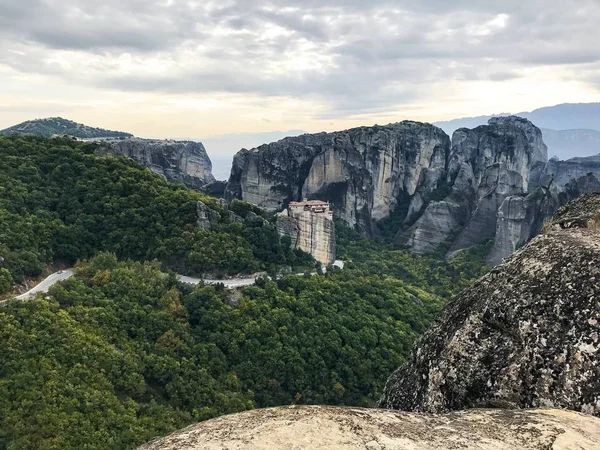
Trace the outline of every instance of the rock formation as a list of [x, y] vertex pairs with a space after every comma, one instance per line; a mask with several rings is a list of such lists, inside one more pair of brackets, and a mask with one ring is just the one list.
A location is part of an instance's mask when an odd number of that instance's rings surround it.
[[273, 211], [282, 209], [303, 197], [330, 201], [337, 217], [366, 234], [377, 234], [376, 223], [391, 218], [400, 225], [395, 240], [416, 253], [426, 253], [445, 248], [451, 255], [460, 250], [492, 240], [494, 244], [487, 261], [495, 265], [538, 234], [545, 220], [549, 219], [559, 206], [586, 192], [596, 192], [600, 187], [600, 157], [578, 158], [566, 161], [547, 160], [547, 148], [543, 141], [541, 131], [526, 119], [508, 116], [489, 119], [489, 124], [472, 130], [463, 128], [456, 131], [451, 142], [441, 130], [430, 125], [411, 122], [353, 129], [337, 133], [324, 133], [289, 138], [251, 150], [243, 150], [236, 155], [225, 197], [243, 199]]
[[547, 159], [547, 149], [542, 140], [541, 131], [527, 120], [515, 117], [498, 117], [490, 120], [488, 125], [472, 129], [459, 129], [453, 134], [452, 147], [446, 172], [446, 184], [452, 188], [447, 197], [437, 202], [431, 202], [417, 221], [408, 229], [399, 234], [398, 239], [416, 253], [426, 253], [443, 244], [450, 246], [452, 251], [463, 249], [495, 238], [499, 210], [506, 197], [525, 194], [539, 185]]
[[413, 197], [418, 190], [424, 197], [437, 186], [437, 180], [443, 177], [449, 146], [449, 139], [443, 131], [431, 125], [407, 121], [386, 126], [364, 127], [333, 133], [310, 134], [289, 138], [251, 150], [242, 150], [235, 156], [225, 198], [245, 200], [271, 211], [282, 210], [292, 201], [323, 199], [331, 203], [337, 216], [367, 233], [371, 231], [372, 222], [387, 218], [403, 199]]
[[326, 265], [332, 264], [335, 260], [335, 226], [333, 220], [333, 215], [329, 203], [318, 201], [307, 201], [303, 202], [291, 202], [288, 209], [277, 215], [276, 227], [280, 235], [290, 236], [292, 247], [300, 249], [310, 254], [318, 261]]
[[218, 418], [189, 427], [166, 437], [144, 445], [138, 450], [223, 450], [227, 449], [254, 450], [294, 449], [347, 450], [440, 450], [459, 449], [482, 450], [597, 450], [600, 446], [600, 419], [573, 412], [554, 410], [511, 411], [503, 410], [480, 410], [452, 413], [436, 416], [368, 409], [315, 406], [287, 407], [258, 410]]
[[181, 181], [191, 188], [198, 189], [215, 181], [211, 173], [212, 165], [204, 147], [201, 143], [189, 141], [151, 140], [134, 138], [121, 140], [105, 140], [99, 142], [99, 146], [95, 153], [98, 156], [116, 156], [120, 155], [128, 157], [149, 168], [169, 180]]
[[561, 206], [587, 193], [600, 192], [600, 156], [582, 158], [575, 158], [565, 161], [560, 161], [554, 158], [549, 161], [544, 169], [542, 181], [546, 186], [542, 185], [526, 196], [515, 196], [507, 197], [499, 209], [493, 248], [488, 258], [488, 264], [493, 265], [499, 264], [506, 257], [510, 255], [518, 248], [538, 235], [543, 225], [557, 210]]
[[501, 263], [504, 258], [509, 256], [516, 250], [538, 235], [547, 219], [551, 218], [561, 204], [558, 188], [554, 183], [550, 182], [547, 186], [541, 186], [528, 195], [509, 196], [502, 203], [497, 214], [496, 228], [493, 247], [487, 259], [489, 265], [494, 266]]
[[577, 180], [587, 176], [590, 174], [599, 181], [600, 179], [600, 155], [580, 158], [573, 158], [565, 161], [561, 161], [555, 158], [549, 160], [545, 169], [545, 173], [552, 176], [556, 184], [563, 190], [572, 180]]
[[215, 225], [219, 223], [221, 216], [219, 213], [209, 208], [204, 202], [198, 201], [197, 204], [197, 223], [198, 227], [207, 230], [211, 230]]
[[[600, 268], [600, 194], [588, 194], [560, 209], [552, 221], [546, 223], [543, 233], [452, 301], [441, 315], [437, 324], [424, 334], [415, 347], [407, 364], [396, 371], [389, 379], [379, 405], [385, 408], [422, 412], [441, 412], [481, 407], [552, 407], [565, 408], [600, 416]], [[528, 210], [520, 204], [518, 210]]]

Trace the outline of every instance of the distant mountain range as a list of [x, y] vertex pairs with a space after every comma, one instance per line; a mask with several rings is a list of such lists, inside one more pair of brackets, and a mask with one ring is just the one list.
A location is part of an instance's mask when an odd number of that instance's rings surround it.
[[132, 134], [119, 131], [113, 131], [100, 128], [91, 127], [58, 117], [39, 119], [24, 122], [1, 131], [0, 134], [35, 135], [46, 137], [51, 137], [57, 135], [61, 136], [66, 135], [81, 139], [110, 138], [132, 138]]
[[[578, 157], [592, 156], [600, 153], [600, 103], [582, 103], [580, 104], [564, 104], [542, 108], [529, 112], [520, 112], [515, 115], [528, 119], [542, 130], [544, 141], [548, 147], [548, 157], [556, 156], [562, 160]], [[229, 175], [232, 157], [240, 148], [253, 148], [265, 143], [276, 141], [285, 137], [305, 134], [300, 130], [292, 130], [285, 132], [231, 134], [203, 139], [213, 162], [213, 171], [217, 179], [226, 179]], [[126, 139], [134, 136], [128, 133], [91, 127], [58, 117], [28, 121], [0, 131], [0, 134], [28, 134], [49, 137], [56, 135], [67, 135], [82, 139]], [[448, 121], [435, 122], [434, 124], [442, 129], [450, 136], [459, 128], [467, 128], [472, 129], [487, 124], [489, 119], [493, 117], [510, 115], [508, 112], [499, 114], [455, 119]]]
[[[564, 104], [542, 108], [529, 112], [521, 112], [514, 115], [528, 119], [542, 130], [544, 141], [548, 147], [548, 156], [556, 156], [560, 159], [568, 159], [575, 157], [591, 156], [600, 153], [600, 103], [584, 103], [580, 104]], [[454, 131], [460, 128], [474, 128], [478, 126], [487, 124], [488, 120], [493, 117], [510, 115], [507, 112], [493, 115], [463, 118], [433, 123], [451, 136]]]
[[444, 130], [447, 134], [451, 135], [456, 129], [463, 128], [474, 128], [478, 126], [487, 124], [490, 118], [500, 116], [514, 115], [528, 119], [538, 127], [555, 130], [564, 130], [587, 129], [600, 131], [600, 103], [583, 103], [579, 104], [562, 104], [554, 106], [540, 108], [530, 112], [508, 113], [502, 113], [491, 115], [461, 118], [445, 121], [435, 122], [434, 124]]

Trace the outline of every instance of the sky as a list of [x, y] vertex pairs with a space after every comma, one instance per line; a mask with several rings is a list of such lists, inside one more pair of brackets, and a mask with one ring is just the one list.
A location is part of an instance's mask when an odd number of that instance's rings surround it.
[[434, 121], [474, 115], [524, 111], [553, 104], [600, 101], [600, 0], [394, 0], [186, 0], [0, 0], [0, 129], [29, 119], [59, 116], [94, 126], [131, 132], [137, 136], [205, 139], [217, 143], [222, 135], [259, 135], [286, 130], [331, 131], [362, 125], [382, 124], [406, 119]]

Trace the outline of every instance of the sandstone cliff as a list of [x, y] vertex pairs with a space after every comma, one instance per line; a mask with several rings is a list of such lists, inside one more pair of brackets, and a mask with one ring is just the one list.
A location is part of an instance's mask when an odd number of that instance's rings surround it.
[[435, 416], [367, 409], [314, 406], [310, 407], [285, 407], [251, 411], [215, 419], [189, 427], [166, 437], [142, 446], [140, 450], [276, 450], [282, 449], [313, 450], [441, 450], [460, 449], [483, 450], [597, 450], [600, 446], [600, 419], [572, 412], [553, 410], [510, 411], [502, 410], [484, 410], [468, 411]]
[[226, 191], [226, 198], [236, 198], [251, 202], [271, 211], [282, 210], [291, 201], [298, 201], [304, 198], [326, 200], [332, 203], [336, 216], [366, 232], [371, 232], [372, 222], [387, 218], [403, 199], [412, 197], [418, 192], [423, 196], [437, 187], [437, 181], [443, 177], [449, 148], [449, 139], [443, 131], [431, 125], [407, 121], [386, 126], [364, 127], [333, 133], [309, 134], [286, 139], [251, 150], [242, 150], [234, 158], [231, 175]]
[[451, 153], [446, 173], [446, 183], [451, 187], [449, 195], [441, 201], [430, 203], [420, 218], [407, 230], [400, 233], [398, 238], [416, 253], [426, 253], [445, 243], [453, 251], [479, 244], [495, 237], [499, 209], [506, 198], [515, 195], [522, 195], [538, 187], [543, 174], [547, 157], [547, 149], [543, 142], [541, 132], [529, 121], [515, 117], [498, 117], [490, 120], [489, 125], [478, 127], [472, 130], [460, 129], [453, 134]]
[[450, 303], [440, 317], [440, 321], [422, 337], [415, 347], [408, 363], [391, 376], [379, 403], [381, 407], [422, 412], [439, 412], [479, 407], [551, 407], [566, 408], [600, 416], [600, 261], [600, 194], [590, 194], [562, 208], [539, 236]]
[[181, 181], [191, 188], [198, 189], [215, 181], [212, 172], [212, 164], [202, 143], [189, 141], [155, 140], [132, 138], [132, 139], [100, 141], [95, 154], [99, 156], [116, 156], [121, 155], [132, 159], [149, 168], [169, 180], [176, 180]]
[[316, 260], [325, 265], [333, 264], [335, 260], [335, 227], [332, 215], [329, 211], [329, 205], [327, 205], [327, 211], [316, 213], [308, 209], [306, 210], [302, 207], [291, 207], [277, 215], [276, 226], [280, 235], [285, 235], [290, 237], [292, 247], [300, 249], [312, 255]]
[[567, 161], [547, 160], [547, 148], [543, 141], [541, 131], [526, 119], [509, 116], [492, 118], [486, 126], [456, 130], [451, 141], [441, 130], [430, 125], [412, 122], [358, 128], [337, 133], [309, 135], [286, 139], [251, 150], [243, 150], [236, 155], [225, 197], [244, 199], [273, 211], [283, 209], [290, 202], [305, 197], [330, 201], [337, 217], [366, 234], [377, 234], [379, 225], [389, 219], [396, 224], [396, 242], [416, 253], [427, 253], [442, 249], [450, 254], [492, 240], [494, 244], [487, 261], [494, 266], [538, 234], [545, 220], [549, 219], [559, 206], [586, 192], [596, 192], [600, 187], [600, 157], [578, 158]]

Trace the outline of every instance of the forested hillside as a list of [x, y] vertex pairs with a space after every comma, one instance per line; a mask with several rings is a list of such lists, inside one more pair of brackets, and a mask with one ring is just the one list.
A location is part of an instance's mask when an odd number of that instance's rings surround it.
[[[485, 247], [466, 252], [450, 262], [391, 249], [338, 224], [338, 253], [347, 263], [344, 270], [331, 270], [325, 275], [290, 276], [273, 281], [264, 278], [242, 291], [229, 291], [217, 286], [190, 286], [179, 283], [170, 268], [189, 273], [212, 271], [236, 273], [312, 261], [288, 247], [250, 204], [236, 202], [227, 207], [210, 198], [173, 184], [125, 159], [93, 157], [93, 148], [66, 139], [0, 138], [0, 252], [6, 285], [40, 273], [45, 263], [91, 258], [76, 267], [76, 276], [34, 300], [0, 305], [0, 450], [59, 449], [126, 449], [196, 421], [251, 408], [291, 404], [374, 405], [389, 374], [404, 361], [414, 340], [430, 324], [445, 301], [484, 272]], [[196, 202], [202, 201], [222, 218], [210, 232], [197, 227]]]
[[98, 128], [88, 126], [58, 117], [51, 117], [53, 118], [38, 119], [25, 122], [0, 131], [0, 134], [32, 135], [50, 138], [55, 135], [62, 136], [69, 136], [82, 139], [105, 138], [113, 138], [124, 139], [134, 137], [129, 133]]
[[[174, 276], [164, 275], [156, 263], [119, 263], [113, 254], [102, 254], [77, 268], [77, 277], [51, 289], [47, 299], [10, 303], [0, 309], [0, 449], [102, 449], [131, 448], [155, 436], [162, 435], [187, 424], [219, 415], [262, 406], [314, 403], [372, 406], [390, 372], [404, 361], [416, 336], [429, 324], [445, 299], [424, 289], [430, 282], [425, 263], [411, 258], [406, 252], [387, 252], [371, 269], [378, 272], [384, 263], [390, 270], [404, 273], [411, 283], [384, 274], [374, 275], [363, 265], [351, 264], [347, 270], [311, 277], [290, 276], [277, 282], [265, 280], [237, 294], [212, 286], [193, 289], [177, 282]], [[461, 268], [437, 263], [431, 270], [438, 291], [448, 294], [459, 288]], [[351, 252], [365, 244], [351, 246]]]
[[[248, 204], [237, 202], [227, 209], [213, 199], [180, 186], [167, 183], [161, 177], [125, 158], [99, 158], [92, 155], [94, 144], [81, 144], [69, 139], [45, 139], [33, 137], [0, 137], [0, 257], [4, 259], [0, 266], [0, 294], [8, 291], [13, 283], [21, 283], [26, 278], [39, 276], [45, 264], [58, 260], [73, 264], [77, 259], [90, 257], [102, 250], [114, 252], [121, 259], [160, 260], [168, 267], [186, 274], [211, 273], [215, 275], [245, 273], [274, 269], [276, 265], [312, 264], [309, 256], [290, 249], [289, 241], [281, 240], [275, 230], [254, 214], [242, 223], [233, 223], [260, 211]], [[197, 227], [197, 201], [205, 202], [221, 218], [211, 232]]]

